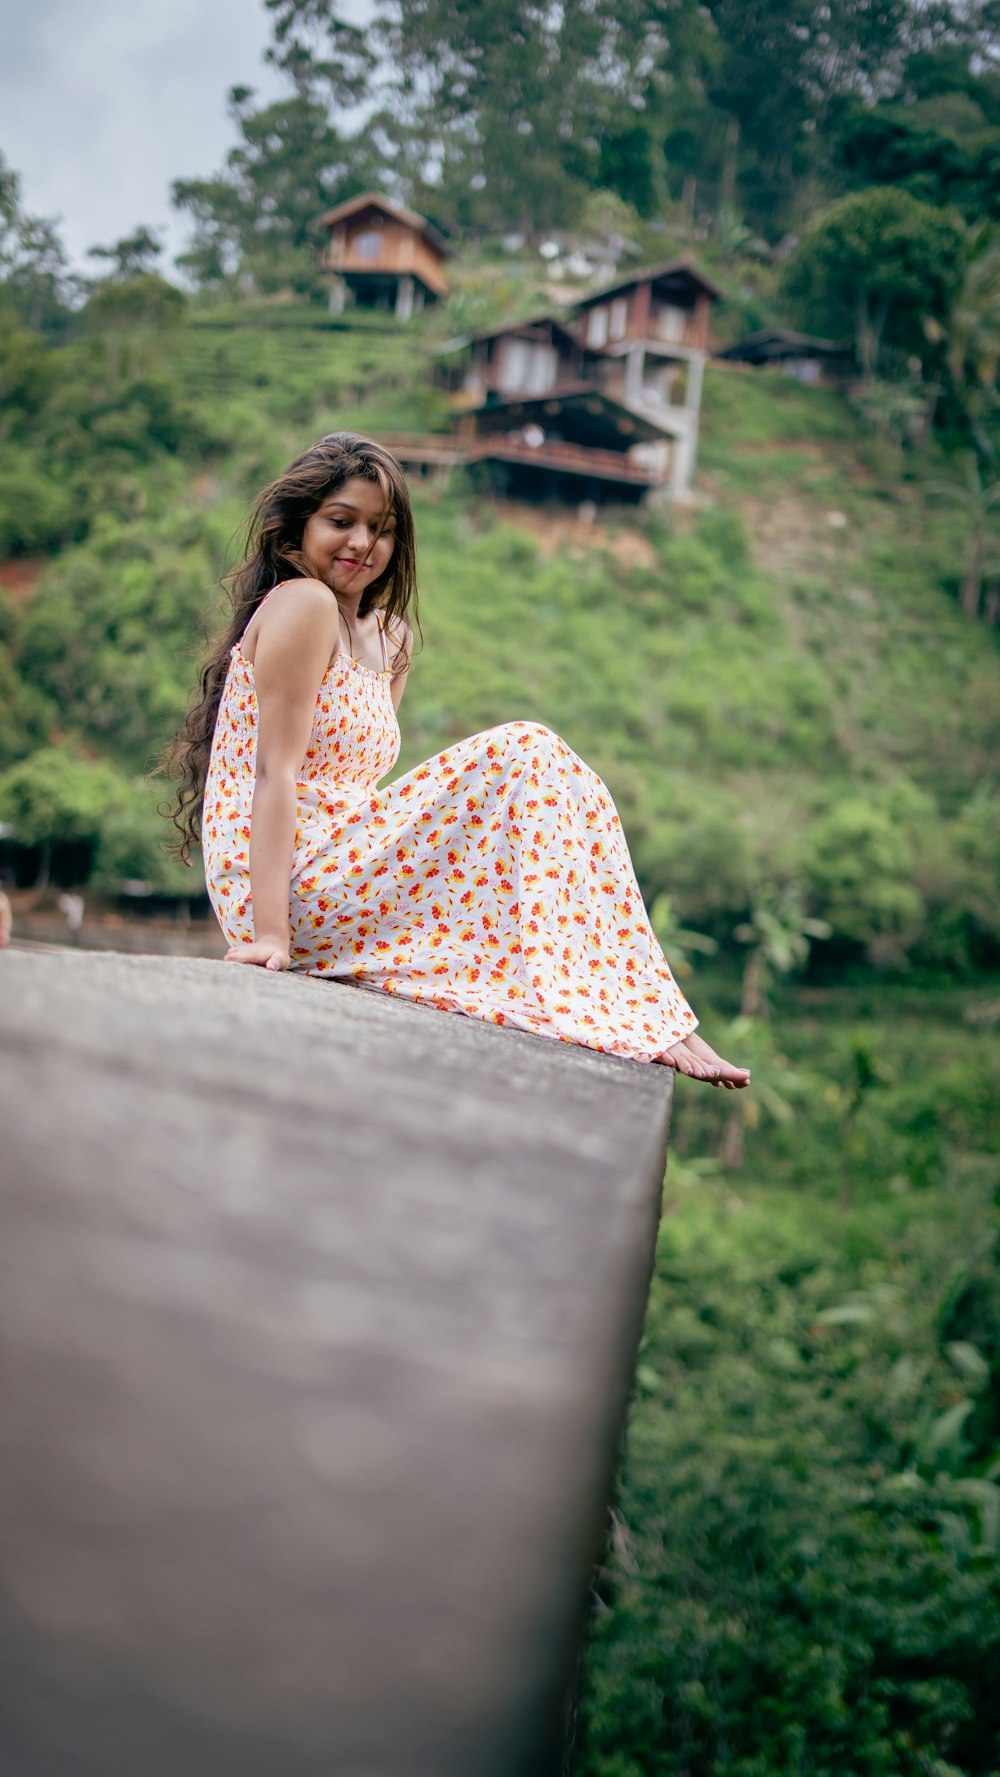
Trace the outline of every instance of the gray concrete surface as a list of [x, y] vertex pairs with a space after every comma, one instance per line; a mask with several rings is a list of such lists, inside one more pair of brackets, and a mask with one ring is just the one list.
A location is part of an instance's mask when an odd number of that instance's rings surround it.
[[562, 1712], [640, 1329], [658, 1209], [673, 1075], [336, 985], [191, 959], [12, 950], [0, 955], [0, 1767], [10, 1777], [552, 1777], [559, 1768]]

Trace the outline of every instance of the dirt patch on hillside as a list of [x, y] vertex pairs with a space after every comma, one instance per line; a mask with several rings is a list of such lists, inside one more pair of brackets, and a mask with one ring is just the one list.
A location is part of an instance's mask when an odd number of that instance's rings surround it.
[[0, 564], [0, 589], [16, 602], [25, 602], [30, 596], [45, 563], [42, 559], [30, 558], [14, 558]]
[[657, 566], [658, 558], [652, 543], [639, 532], [628, 527], [627, 520], [618, 519], [611, 525], [596, 517], [591, 520], [580, 516], [578, 509], [548, 509], [517, 501], [497, 500], [494, 507], [501, 520], [534, 535], [544, 555], [551, 555], [565, 549], [589, 549], [609, 553], [624, 566], [652, 569]]
[[842, 560], [851, 540], [851, 525], [845, 514], [834, 509], [806, 505], [790, 497], [763, 501], [741, 499], [740, 508], [746, 524], [754, 560], [765, 571], [801, 571], [813, 573], [820, 569], [829, 569]]
[[798, 438], [790, 439], [779, 439], [761, 441], [751, 440], [736, 441], [730, 446], [736, 453], [755, 456], [794, 453], [798, 455], [826, 460], [828, 456], [828, 448], [824, 441]]

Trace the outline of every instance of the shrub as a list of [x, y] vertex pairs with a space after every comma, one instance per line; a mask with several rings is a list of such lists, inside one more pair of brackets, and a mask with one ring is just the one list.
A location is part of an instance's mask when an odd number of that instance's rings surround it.
[[44, 747], [0, 775], [0, 818], [11, 825], [13, 839], [27, 847], [45, 846], [61, 840], [96, 841], [108, 816], [127, 801], [127, 786], [112, 765], [87, 761], [66, 745]]

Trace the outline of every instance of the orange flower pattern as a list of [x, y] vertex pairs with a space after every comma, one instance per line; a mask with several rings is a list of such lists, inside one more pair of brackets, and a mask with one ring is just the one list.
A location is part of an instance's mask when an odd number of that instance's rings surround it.
[[[445, 1009], [621, 1055], [649, 1061], [691, 1032], [698, 1023], [675, 983], [646, 916], [617, 812], [604, 783], [557, 735], [539, 724], [514, 721], [460, 741], [381, 790], [376, 786], [397, 761], [400, 736], [390, 693], [391, 677], [340, 654], [323, 679], [297, 791], [297, 819], [290, 896], [291, 967], [311, 974], [341, 978]], [[203, 842], [209, 897], [231, 945], [254, 939], [248, 857], [256, 753], [257, 709], [252, 668], [237, 644], [232, 653], [215, 729], [203, 811]]]

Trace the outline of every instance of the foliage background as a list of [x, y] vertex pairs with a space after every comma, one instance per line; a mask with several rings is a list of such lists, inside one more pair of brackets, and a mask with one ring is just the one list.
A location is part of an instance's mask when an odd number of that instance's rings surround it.
[[[653, 920], [718, 1046], [754, 1064], [749, 1097], [679, 1091], [658, 1261], [611, 1537], [597, 1586], [576, 1756], [582, 1777], [992, 1776], [1000, 1770], [1000, 1311], [996, 1089], [1000, 940], [997, 371], [1000, 330], [996, 9], [993, 5], [599, 4], [385, 5], [363, 39], [323, 0], [268, 0], [287, 100], [262, 109], [246, 88], [231, 95], [239, 144], [224, 169], [175, 192], [192, 225], [183, 290], [162, 275], [156, 241], [145, 228], [100, 250], [93, 280], [70, 279], [54, 225], [27, 214], [12, 170], [0, 171], [0, 816], [40, 858], [71, 838], [91, 896], [138, 878], [169, 894], [192, 882], [165, 854], [150, 767], [181, 717], [251, 494], [311, 438], [327, 430], [443, 430], [448, 411], [430, 376], [447, 337], [585, 288], [587, 252], [628, 265], [693, 250], [723, 286], [719, 338], [780, 321], [853, 339], [863, 374], [851, 397], [782, 378], [708, 368], [695, 510], [581, 514], [509, 506], [462, 482], [417, 493], [425, 642], [406, 697], [403, 769], [466, 732], [523, 715], [550, 723], [603, 773], [618, 803]], [[404, 331], [375, 316], [328, 317], [314, 255], [316, 211], [379, 183], [455, 232], [450, 301]], [[343, 124], [359, 95], [369, 104], [363, 128]]]

